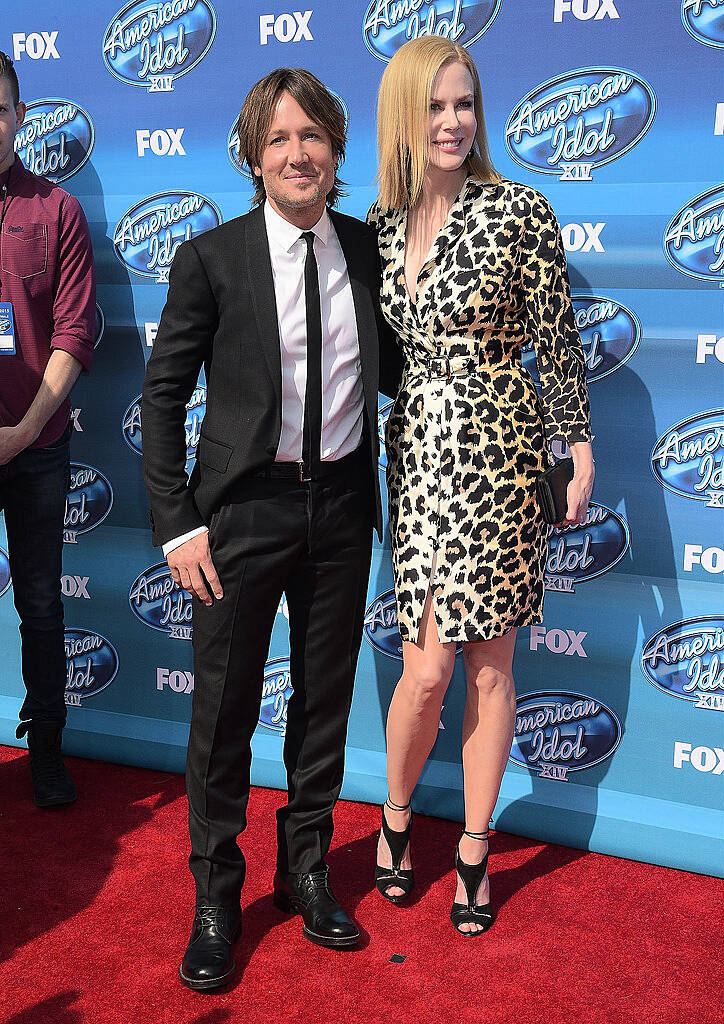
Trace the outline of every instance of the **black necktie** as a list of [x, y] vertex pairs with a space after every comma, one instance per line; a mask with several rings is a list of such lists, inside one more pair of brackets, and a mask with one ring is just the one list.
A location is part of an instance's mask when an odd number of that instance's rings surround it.
[[305, 240], [307, 247], [304, 271], [307, 338], [307, 365], [302, 447], [302, 479], [318, 475], [321, 448], [322, 404], [322, 327], [318, 267], [313, 248], [315, 236], [313, 232], [304, 232], [301, 237]]

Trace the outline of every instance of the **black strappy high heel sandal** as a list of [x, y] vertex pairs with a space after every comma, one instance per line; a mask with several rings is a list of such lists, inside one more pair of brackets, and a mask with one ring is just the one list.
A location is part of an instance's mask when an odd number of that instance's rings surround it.
[[[467, 905], [460, 903], [454, 902], [450, 914], [450, 918], [457, 931], [465, 937], [478, 935], [482, 934], [490, 928], [493, 922], [493, 917], [491, 904], [477, 905], [475, 901], [478, 889], [484, 879], [487, 871], [489, 848], [480, 864], [468, 865], [460, 859], [459, 845], [456, 849], [455, 862], [455, 868], [464, 885], [467, 898]], [[489, 831], [482, 833], [472, 833], [465, 830], [464, 834], [476, 840], [483, 841], [489, 839]], [[481, 930], [465, 932], [460, 931], [461, 924], [475, 924], [481, 926]]]
[[[381, 808], [381, 832], [384, 836], [391, 854], [392, 868], [386, 868], [376, 864], [375, 873], [375, 884], [381, 895], [391, 902], [396, 904], [408, 897], [414, 886], [414, 874], [413, 869], [403, 869], [399, 866], [410, 838], [412, 823], [412, 811], [406, 829], [400, 832], [391, 829], [386, 819], [384, 808], [387, 804], [393, 811], [403, 811], [411, 806], [410, 804], [402, 806], [395, 804], [388, 798]], [[391, 895], [386, 890], [391, 887], [397, 887], [403, 890], [402, 895]]]

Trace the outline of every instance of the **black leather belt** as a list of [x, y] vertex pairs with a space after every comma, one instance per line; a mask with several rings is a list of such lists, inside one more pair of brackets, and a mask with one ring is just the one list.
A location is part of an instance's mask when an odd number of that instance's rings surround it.
[[253, 478], [260, 478], [281, 479], [300, 482], [307, 482], [316, 481], [339, 475], [357, 468], [360, 462], [363, 446], [360, 446], [353, 452], [337, 460], [324, 462], [320, 462], [318, 471], [313, 477], [309, 474], [303, 462], [275, 462], [253, 474]]

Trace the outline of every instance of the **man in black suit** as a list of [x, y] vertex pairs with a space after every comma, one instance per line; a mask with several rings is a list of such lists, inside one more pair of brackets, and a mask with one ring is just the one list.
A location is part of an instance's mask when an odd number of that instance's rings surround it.
[[[364, 613], [373, 526], [382, 530], [378, 475], [377, 392], [395, 393], [399, 355], [379, 312], [380, 267], [375, 234], [367, 225], [331, 210], [341, 192], [336, 170], [345, 153], [345, 121], [340, 105], [311, 73], [283, 68], [263, 78], [248, 94], [238, 121], [240, 154], [251, 169], [256, 190], [252, 212], [182, 244], [173, 262], [167, 299], [143, 388], [144, 475], [150, 499], [154, 542], [163, 546], [174, 579], [192, 593], [195, 684], [187, 766], [191, 853], [189, 861], [196, 885], [196, 912], [191, 937], [180, 971], [183, 982], [196, 990], [219, 987], [234, 971], [232, 945], [241, 932], [240, 894], [246, 866], [236, 840], [246, 823], [252, 736], [258, 719], [265, 663], [275, 615], [283, 592], [289, 605], [291, 686], [284, 750], [289, 802], [278, 811], [274, 902], [281, 910], [302, 914], [305, 937], [323, 946], [350, 947], [360, 934], [331, 892], [325, 860], [332, 839], [332, 812], [342, 784], [345, 737]], [[185, 475], [185, 407], [204, 364], [208, 394], [196, 465], [188, 484]]]

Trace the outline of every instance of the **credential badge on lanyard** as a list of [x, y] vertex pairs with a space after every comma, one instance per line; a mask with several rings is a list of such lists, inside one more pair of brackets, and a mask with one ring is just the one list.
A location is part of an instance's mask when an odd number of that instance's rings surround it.
[[12, 355], [16, 354], [13, 308], [11, 303], [5, 302], [0, 302], [0, 355]]

